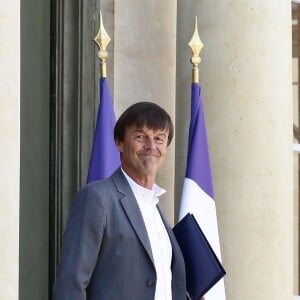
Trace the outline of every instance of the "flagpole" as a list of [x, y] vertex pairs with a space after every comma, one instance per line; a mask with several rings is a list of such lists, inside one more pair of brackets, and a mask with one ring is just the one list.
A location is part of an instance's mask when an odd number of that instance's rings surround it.
[[200, 55], [199, 55], [202, 48], [203, 48], [203, 44], [199, 37], [197, 21], [197, 17], [195, 17], [195, 26], [193, 35], [188, 45], [191, 48], [193, 55], [190, 60], [193, 65], [192, 78], [192, 82], [195, 83], [199, 83], [199, 65], [201, 61]]
[[[182, 222], [188, 213], [193, 214], [199, 226], [202, 230], [212, 248], [221, 263], [221, 255], [216, 210], [214, 198], [214, 193], [209, 154], [203, 103], [201, 93], [201, 88], [199, 82], [199, 65], [201, 61], [200, 52], [203, 46], [198, 33], [197, 18], [195, 18], [195, 27], [193, 35], [188, 45], [192, 51], [192, 57], [190, 58], [193, 68], [192, 73], [191, 96], [191, 111], [189, 131], [188, 148], [186, 173], [183, 188], [179, 217]], [[187, 281], [187, 288], [190, 294], [193, 294], [193, 299], [198, 299], [204, 292], [206, 300], [226, 300], [224, 281], [223, 279], [217, 281], [213, 280], [213, 285], [208, 285], [205, 289], [201, 289], [200, 283], [204, 282], [201, 277], [206, 280], [213, 273], [205, 272], [200, 272], [200, 268], [196, 268], [197, 262], [199, 263], [200, 258], [196, 256], [196, 262], [190, 267], [186, 263]], [[192, 241], [192, 243], [186, 243], [187, 247], [191, 246], [193, 250], [196, 242]], [[224, 276], [224, 272], [220, 275]], [[186, 233], [189, 233], [188, 228]]]
[[120, 154], [116, 146], [113, 133], [116, 120], [113, 104], [109, 88], [106, 71], [106, 61], [108, 54], [106, 48], [110, 41], [111, 40], [106, 31], [103, 25], [101, 10], [100, 13], [100, 23], [98, 32], [95, 38], [93, 39], [99, 48], [98, 55], [100, 64], [99, 85], [99, 91], [100, 91], [96, 125], [95, 128], [93, 143], [86, 183], [88, 183], [109, 177], [120, 165]]
[[100, 64], [100, 78], [105, 78], [107, 77], [106, 68], [106, 60], [108, 56], [108, 52], [106, 50], [107, 45], [110, 43], [111, 39], [105, 29], [103, 23], [101, 9], [100, 11], [100, 21], [98, 33], [94, 39], [95, 43], [98, 45], [99, 49], [98, 53], [98, 57]]

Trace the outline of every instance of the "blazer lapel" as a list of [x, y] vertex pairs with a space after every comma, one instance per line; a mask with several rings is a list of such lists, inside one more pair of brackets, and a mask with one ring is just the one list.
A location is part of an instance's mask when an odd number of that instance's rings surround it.
[[153, 257], [150, 243], [149, 239], [143, 218], [134, 195], [127, 181], [120, 168], [113, 174], [112, 178], [119, 192], [123, 194], [123, 197], [120, 198], [120, 202], [125, 212], [130, 223], [137, 235], [140, 241], [148, 255], [154, 266], [154, 261]]

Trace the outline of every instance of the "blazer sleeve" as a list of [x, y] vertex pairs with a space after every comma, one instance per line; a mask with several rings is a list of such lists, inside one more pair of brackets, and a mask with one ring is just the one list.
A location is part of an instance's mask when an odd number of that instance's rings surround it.
[[53, 291], [53, 300], [65, 300], [67, 299], [86, 300], [86, 290], [96, 264], [101, 245], [106, 222], [106, 217], [105, 208], [94, 185], [88, 185], [79, 191], [73, 200], [67, 225], [64, 235], [61, 256]]

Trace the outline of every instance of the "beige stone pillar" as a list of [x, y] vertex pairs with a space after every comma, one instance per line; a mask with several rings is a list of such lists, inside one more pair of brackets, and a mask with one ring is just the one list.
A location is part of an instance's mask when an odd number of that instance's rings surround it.
[[[144, 1], [130, 0], [115, 0], [114, 45], [114, 98], [117, 117], [128, 106], [138, 101], [153, 101], [165, 108], [175, 121], [175, 89], [176, 67], [176, 1], [170, 0], [161, 1], [161, 0]], [[162, 203], [168, 216], [170, 222], [173, 222], [174, 202], [174, 175], [175, 169], [174, 165], [175, 153], [174, 142], [169, 148], [168, 156], [158, 178], [158, 184], [167, 189], [167, 194], [162, 197]]]
[[[210, 149], [223, 262], [227, 271], [225, 280], [227, 300], [244, 300], [263, 299], [282, 300], [292, 299], [293, 220], [292, 133], [291, 24], [291, 10], [289, 1], [229, 1], [199, 0], [190, 1], [180, 0], [178, 4], [178, 63], [177, 100], [180, 112], [176, 121], [183, 124], [189, 116], [189, 107], [186, 103], [190, 96], [189, 88], [191, 69], [188, 60], [190, 56], [186, 47], [193, 30], [194, 15], [198, 16], [200, 35], [204, 44], [200, 69]], [[177, 135], [181, 134], [181, 141], [185, 140], [186, 126], [179, 132], [177, 126]], [[180, 150], [180, 144], [176, 144], [179, 157], [183, 157], [186, 150]], [[182, 175], [184, 170], [179, 169]]]
[[0, 8], [1, 15], [0, 22], [0, 64], [1, 68], [0, 77], [0, 163], [0, 234], [1, 238], [0, 243], [0, 299], [18, 300], [19, 250], [19, 182], [20, 132], [19, 128], [20, 124], [20, 18], [19, 14], [20, 10], [20, 0], [14, 1], [0, 1]]

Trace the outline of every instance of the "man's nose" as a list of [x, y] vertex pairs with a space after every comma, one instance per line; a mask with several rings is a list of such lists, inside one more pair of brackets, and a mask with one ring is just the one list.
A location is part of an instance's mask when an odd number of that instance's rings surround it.
[[146, 141], [145, 142], [145, 147], [148, 149], [153, 149], [157, 146], [156, 145], [154, 138], [150, 137], [147, 137]]

